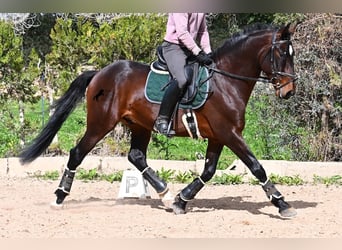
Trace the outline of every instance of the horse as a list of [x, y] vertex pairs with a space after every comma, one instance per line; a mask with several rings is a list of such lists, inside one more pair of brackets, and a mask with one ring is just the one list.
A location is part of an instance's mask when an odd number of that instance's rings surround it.
[[[127, 158], [142, 174], [159, 196], [162, 202], [177, 215], [186, 213], [186, 206], [214, 175], [221, 152], [224, 146], [228, 147], [248, 168], [257, 179], [269, 200], [277, 209], [281, 217], [294, 217], [296, 212], [268, 177], [265, 170], [246, 143], [242, 135], [245, 124], [245, 114], [247, 104], [255, 84], [259, 81], [272, 84], [274, 88], [276, 96], [282, 99], [287, 99], [295, 94], [297, 78], [294, 69], [294, 51], [291, 38], [295, 31], [297, 24], [291, 23], [277, 27], [269, 24], [249, 25], [242, 31], [230, 37], [212, 53], [214, 64], [207, 66], [211, 74], [211, 93], [202, 107], [193, 111], [196, 117], [201, 136], [207, 140], [207, 145], [204, 168], [202, 173], [176, 195], [172, 195], [167, 185], [147, 163], [147, 150], [153, 130], [153, 125], [159, 109], [159, 104], [149, 102], [144, 94], [145, 83], [150, 70], [149, 64], [127, 60], [115, 61], [99, 70], [85, 71], [75, 78], [68, 90], [55, 102], [55, 111], [46, 125], [35, 139], [21, 151], [19, 156], [22, 164], [26, 164], [36, 159], [50, 144], [63, 123], [78, 104], [86, 97], [87, 116], [86, 131], [78, 143], [70, 150], [69, 158], [58, 187], [55, 192], [56, 197], [55, 206], [63, 206], [64, 199], [69, 195], [77, 168], [85, 157], [104, 136], [111, 131], [120, 122], [131, 130], [130, 147]], [[180, 119], [173, 119], [175, 136], [184, 137], [190, 137]], [[184, 114], [184, 110], [180, 107], [176, 112], [178, 117]]]

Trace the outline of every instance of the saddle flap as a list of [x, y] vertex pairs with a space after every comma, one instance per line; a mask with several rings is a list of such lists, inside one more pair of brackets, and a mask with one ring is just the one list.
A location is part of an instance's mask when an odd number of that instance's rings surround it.
[[[210, 91], [209, 77], [209, 73], [207, 69], [203, 67], [199, 68], [198, 76], [191, 80], [192, 83], [190, 88], [193, 88], [185, 95], [188, 96], [183, 103], [183, 100], [178, 107], [182, 108], [189, 108], [190, 105], [193, 109], [197, 109], [201, 107], [205, 102], [209, 95]], [[147, 100], [151, 102], [160, 104], [164, 94], [165, 87], [171, 79], [170, 74], [166, 71], [155, 70], [151, 64], [151, 70], [148, 75], [146, 82], [145, 91], [145, 96]], [[194, 76], [196, 74], [190, 73]]]
[[185, 66], [184, 70], [187, 81], [187, 84], [186, 91], [181, 101], [179, 102], [182, 104], [187, 104], [193, 101], [197, 93], [198, 87], [198, 78], [200, 77], [199, 74], [199, 64], [197, 63], [192, 63], [194, 64], [189, 64]]

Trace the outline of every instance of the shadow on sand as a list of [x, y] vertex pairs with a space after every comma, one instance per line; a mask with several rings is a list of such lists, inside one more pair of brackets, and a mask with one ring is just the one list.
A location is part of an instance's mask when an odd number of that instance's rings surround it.
[[[243, 210], [247, 211], [252, 214], [259, 215], [267, 215], [272, 218], [276, 218], [285, 219], [280, 216], [268, 213], [263, 212], [262, 209], [268, 206], [273, 206], [269, 201], [262, 202], [248, 201], [249, 196], [244, 196], [240, 197], [225, 197], [209, 199], [195, 199], [189, 202], [187, 206], [187, 213], [204, 213], [209, 212], [215, 210], [225, 210], [230, 211], [235, 210], [239, 211]], [[160, 199], [137, 199], [133, 198], [117, 199], [102, 199], [94, 197], [91, 197], [85, 200], [76, 200], [74, 199], [65, 201], [65, 205], [66, 209], [75, 209], [89, 207], [104, 206], [111, 207], [119, 205], [132, 205], [149, 206], [153, 209], [159, 209], [166, 210], [168, 213], [173, 211], [169, 209], [166, 209]], [[287, 201], [296, 209], [303, 209], [315, 207], [318, 205], [318, 202], [313, 202], [301, 201], [295, 200], [297, 201]]]

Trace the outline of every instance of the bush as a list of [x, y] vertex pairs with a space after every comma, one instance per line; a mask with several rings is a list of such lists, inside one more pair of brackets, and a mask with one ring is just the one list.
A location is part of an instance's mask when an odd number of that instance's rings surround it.
[[341, 16], [332, 14], [308, 14], [304, 22], [300, 24], [295, 35], [296, 57], [296, 61], [297, 71], [300, 77], [298, 83], [297, 94], [293, 101], [292, 109], [289, 110], [294, 118], [301, 127], [306, 129], [308, 137], [304, 140], [309, 146], [310, 152], [305, 160], [322, 161], [342, 161], [342, 86], [341, 81], [342, 73], [341, 69], [342, 59], [342, 47]]

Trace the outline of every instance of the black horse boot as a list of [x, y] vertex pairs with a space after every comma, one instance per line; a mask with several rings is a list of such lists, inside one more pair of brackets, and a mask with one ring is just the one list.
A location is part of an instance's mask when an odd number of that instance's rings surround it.
[[159, 113], [154, 125], [153, 129], [157, 132], [163, 134], [167, 136], [171, 136], [175, 134], [175, 131], [169, 129], [169, 124], [171, 117], [171, 116], [175, 109], [175, 107], [177, 103], [181, 97], [183, 92], [181, 88], [179, 88], [178, 83], [176, 80], [172, 80], [166, 90], [161, 103]]

